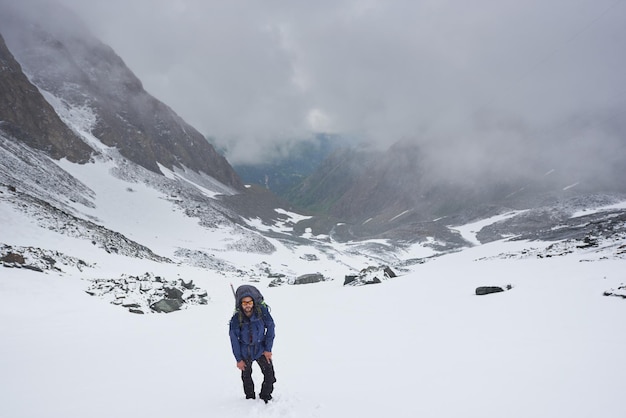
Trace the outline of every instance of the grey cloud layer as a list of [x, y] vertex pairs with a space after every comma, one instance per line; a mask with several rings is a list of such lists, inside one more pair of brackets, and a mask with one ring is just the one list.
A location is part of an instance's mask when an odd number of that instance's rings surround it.
[[[626, 3], [612, 0], [573, 0], [384, 1], [361, 0], [307, 1], [112, 0], [106, 1], [61, 0], [84, 18], [95, 34], [112, 46], [144, 83], [147, 90], [172, 107], [195, 127], [231, 148], [230, 159], [235, 161], [262, 155], [264, 151], [320, 129], [388, 144], [404, 137], [469, 149], [496, 145], [511, 150], [564, 136], [580, 135], [592, 129], [601, 137], [610, 137], [617, 128], [601, 122], [626, 107]], [[577, 131], [570, 121], [587, 117], [590, 123]]]

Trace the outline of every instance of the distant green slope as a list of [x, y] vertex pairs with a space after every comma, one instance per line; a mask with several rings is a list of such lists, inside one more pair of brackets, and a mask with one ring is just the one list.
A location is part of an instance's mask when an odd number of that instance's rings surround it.
[[335, 138], [324, 135], [319, 135], [314, 142], [303, 142], [286, 158], [263, 164], [250, 165], [246, 164], [232, 166], [245, 184], [257, 184], [267, 188], [280, 197], [287, 198], [289, 191], [299, 184], [307, 177], [315, 171], [326, 158], [337, 146]]

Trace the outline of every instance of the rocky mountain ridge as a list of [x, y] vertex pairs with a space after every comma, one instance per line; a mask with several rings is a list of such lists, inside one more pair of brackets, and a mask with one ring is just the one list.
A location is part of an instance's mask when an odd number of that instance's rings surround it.
[[[337, 230], [334, 223], [343, 222], [344, 236], [356, 239], [379, 237], [404, 240], [415, 240], [417, 236], [434, 235], [444, 237], [446, 228], [441, 225], [460, 224], [514, 210], [531, 210], [522, 218], [527, 220], [522, 228], [534, 228], [559, 221], [578, 209], [601, 206], [626, 199], [626, 187], [620, 179], [619, 171], [614, 172], [613, 181], [594, 186], [594, 178], [583, 178], [576, 182], [570, 176], [547, 169], [529, 174], [511, 174], [507, 176], [452, 178], [440, 177], [420, 147], [411, 141], [400, 141], [385, 151], [349, 148], [341, 149], [327, 158], [318, 169], [289, 194], [290, 200], [305, 209], [329, 215], [335, 221], [327, 224], [320, 220], [309, 225], [321, 233]], [[548, 212], [559, 213], [561, 217], [549, 219], [544, 215]], [[518, 234], [520, 230], [512, 227], [508, 234]]]
[[[75, 15], [60, 5], [42, 0], [25, 4], [2, 0], [0, 4], [0, 30], [11, 52], [16, 58], [32, 83], [41, 91], [48, 92], [60, 100], [68, 108], [89, 108], [94, 114], [95, 121], [90, 132], [106, 145], [118, 148], [123, 156], [156, 173], [161, 173], [159, 164], [169, 169], [182, 168], [205, 173], [236, 190], [243, 190], [243, 184], [223, 156], [219, 155], [202, 135], [178, 116], [173, 110], [147, 93], [139, 80], [112, 49], [95, 38]], [[78, 153], [77, 160], [86, 161], [88, 154], [86, 145], [72, 142], [57, 148], [53, 156], [60, 158]], [[23, 100], [45, 114], [45, 104]], [[36, 138], [54, 138], [53, 134], [42, 135], [40, 131]], [[0, 118], [6, 122], [9, 109], [5, 109]], [[5, 90], [5, 94], [16, 98], [16, 93]], [[72, 133], [64, 132], [62, 137], [73, 138]], [[21, 116], [29, 113], [18, 109]]]
[[86, 162], [94, 151], [63, 123], [56, 112], [24, 74], [20, 65], [15, 59], [7, 47], [1, 33], [0, 36], [0, 129], [32, 147], [46, 152], [55, 159], [65, 157], [74, 162]]

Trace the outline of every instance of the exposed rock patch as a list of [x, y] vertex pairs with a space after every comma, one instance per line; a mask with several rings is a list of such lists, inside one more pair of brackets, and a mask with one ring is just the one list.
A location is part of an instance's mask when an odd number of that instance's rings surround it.
[[86, 268], [91, 268], [93, 265], [77, 258], [69, 256], [60, 252], [31, 247], [23, 247], [0, 244], [0, 261], [2, 266], [8, 268], [24, 268], [39, 272], [50, 271], [55, 271], [62, 272], [61, 266], [75, 268], [81, 271]]
[[604, 292], [603, 295], [606, 296], [613, 296], [620, 297], [626, 299], [626, 285], [621, 284], [623, 285], [620, 286], [616, 289], [610, 289]]
[[496, 286], [481, 286], [476, 288], [475, 293], [477, 295], [486, 295], [488, 294], [504, 292], [505, 290], [509, 290], [512, 289], [512, 285], [508, 285], [504, 287]]
[[191, 305], [202, 305], [208, 303], [208, 295], [206, 291], [195, 286], [192, 281], [186, 283], [182, 279], [168, 280], [150, 273], [146, 273], [141, 276], [123, 275], [118, 279], [95, 279], [86, 291], [90, 295], [99, 297], [108, 301], [113, 304], [127, 308], [130, 312], [140, 314], [155, 313], [168, 313], [187, 308]]
[[346, 275], [344, 281], [344, 286], [359, 286], [371, 284], [378, 284], [385, 280], [397, 277], [396, 273], [388, 266], [370, 266], [370, 267], [363, 269], [356, 275]]
[[295, 278], [290, 284], [298, 285], [303, 284], [310, 284], [322, 282], [327, 280], [325, 276], [320, 273], [314, 273], [310, 274], [307, 274], [301, 275]]

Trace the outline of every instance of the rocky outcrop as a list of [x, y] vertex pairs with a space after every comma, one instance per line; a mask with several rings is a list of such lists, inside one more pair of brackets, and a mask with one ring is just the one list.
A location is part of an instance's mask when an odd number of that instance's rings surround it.
[[8, 197], [13, 201], [20, 202], [19, 209], [42, 227], [66, 236], [88, 240], [95, 246], [101, 248], [108, 253], [122, 255], [168, 263], [173, 262], [168, 258], [160, 256], [147, 247], [135, 241], [131, 240], [124, 235], [106, 228], [89, 220], [80, 218], [60, 209], [41, 199], [22, 193], [18, 190], [15, 196]]
[[358, 275], [346, 275], [344, 279], [344, 286], [359, 286], [373, 284], [378, 284], [385, 280], [397, 277], [396, 273], [388, 266], [371, 266], [361, 270]]
[[[222, 183], [236, 190], [243, 190], [243, 185], [238, 176], [229, 164], [198, 131], [189, 125], [170, 108], [147, 93], [139, 80], [112, 49], [95, 38], [76, 16], [61, 6], [38, 1], [35, 8], [28, 8], [16, 2], [0, 1], [0, 27], [13, 54], [31, 78], [33, 84], [60, 99], [67, 108], [86, 109], [94, 113], [95, 119], [93, 126], [88, 127], [95, 136], [106, 145], [117, 148], [124, 157], [156, 173], [160, 173], [159, 164], [170, 169], [183, 167], [210, 175]], [[78, 154], [73, 158], [84, 160], [87, 153], [78, 153], [85, 148], [84, 144], [74, 152], [71, 147], [59, 146], [52, 149], [56, 158]], [[51, 107], [33, 103], [33, 109], [20, 109], [19, 113], [48, 114], [55, 114]], [[20, 120], [10, 126], [18, 132], [26, 126]], [[58, 143], [55, 135], [40, 146]], [[50, 128], [43, 118], [40, 130], [45, 131]], [[32, 135], [31, 141], [37, 142], [40, 135]], [[29, 89], [38, 94], [37, 87]], [[22, 88], [14, 93], [25, 93]]]
[[13, 246], [0, 243], [0, 266], [7, 268], [21, 268], [41, 272], [46, 272], [51, 271], [58, 272], [62, 272], [64, 268], [74, 268], [82, 272], [86, 268], [91, 268], [93, 265], [82, 260], [65, 254], [58, 251], [46, 250], [39, 248], [31, 247]]
[[123, 275], [118, 279], [95, 279], [86, 291], [90, 295], [102, 298], [113, 304], [127, 309], [132, 313], [142, 314], [153, 313], [169, 313], [180, 310], [192, 305], [202, 305], [208, 303], [208, 296], [206, 291], [195, 286], [192, 281], [185, 282], [181, 279], [175, 280], [168, 280], [150, 273], [146, 273], [140, 276]]
[[[54, 159], [66, 158], [71, 161], [82, 163], [88, 161], [93, 150], [63, 123], [53, 108], [45, 99], [37, 88], [33, 85], [22, 71], [20, 64], [16, 61], [6, 45], [4, 39], [0, 33], [0, 129], [10, 137], [23, 142], [33, 148], [44, 151]], [[0, 30], [5, 29], [0, 26]]]

